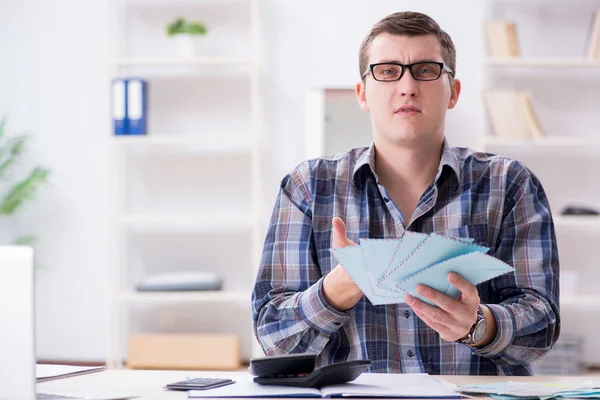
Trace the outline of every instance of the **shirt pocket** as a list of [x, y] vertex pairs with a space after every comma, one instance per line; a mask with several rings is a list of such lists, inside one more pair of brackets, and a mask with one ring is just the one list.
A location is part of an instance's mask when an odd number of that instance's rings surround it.
[[481, 246], [490, 247], [488, 244], [488, 228], [487, 224], [469, 224], [471, 225], [466, 225], [448, 229], [439, 233], [444, 235], [448, 237], [465, 239], [469, 238], [473, 238], [473, 243]]

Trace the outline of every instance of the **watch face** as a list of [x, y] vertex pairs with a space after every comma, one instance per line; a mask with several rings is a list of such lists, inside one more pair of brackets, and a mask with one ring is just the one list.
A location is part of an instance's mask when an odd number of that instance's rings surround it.
[[483, 337], [485, 335], [487, 324], [485, 320], [481, 320], [477, 325], [473, 333], [473, 342], [476, 343], [480, 341]]

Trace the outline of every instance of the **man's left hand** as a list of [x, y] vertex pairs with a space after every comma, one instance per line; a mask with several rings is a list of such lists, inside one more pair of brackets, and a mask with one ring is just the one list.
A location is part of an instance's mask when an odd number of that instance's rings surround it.
[[430, 327], [439, 333], [442, 339], [451, 342], [465, 337], [477, 319], [477, 311], [480, 304], [480, 300], [476, 286], [471, 283], [456, 273], [452, 273], [448, 275], [448, 281], [458, 289], [461, 293], [458, 299], [454, 299], [431, 288], [421, 284], [417, 288], [417, 293], [435, 303], [439, 308], [433, 306], [419, 300], [410, 295], [405, 296], [405, 301], [422, 320]]

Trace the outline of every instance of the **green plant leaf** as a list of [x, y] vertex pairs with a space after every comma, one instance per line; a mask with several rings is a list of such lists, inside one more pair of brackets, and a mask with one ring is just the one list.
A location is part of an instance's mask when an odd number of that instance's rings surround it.
[[36, 237], [32, 235], [24, 235], [26, 236], [21, 236], [13, 240], [12, 244], [15, 245], [29, 245], [27, 246], [33, 245], [36, 241]]
[[4, 132], [6, 121], [7, 118], [5, 117], [4, 116], [0, 122], [0, 140], [4, 134]]
[[40, 167], [35, 167], [30, 173], [28, 177], [14, 185], [4, 197], [0, 203], [0, 215], [12, 215], [24, 202], [33, 198], [35, 193], [40, 186], [47, 181], [50, 171]]
[[206, 26], [203, 24], [199, 22], [192, 22], [194, 23], [189, 23], [186, 27], [186, 32], [193, 35], [202, 35], [206, 34], [208, 30]]
[[[28, 135], [21, 135], [14, 138], [11, 138], [8, 144], [4, 147], [0, 147], [0, 178], [2, 178], [7, 172], [11, 165], [15, 164], [20, 156], [24, 151], [26, 143], [28, 139]], [[8, 158], [2, 160], [5, 156], [6, 150], [8, 150]]]
[[183, 28], [185, 24], [185, 20], [181, 17], [176, 19], [173, 23], [169, 24], [167, 28], [167, 34], [168, 36], [172, 36], [178, 33], [181, 33]]
[[178, 18], [172, 23], [167, 26], [167, 35], [170, 37], [179, 34], [203, 35], [207, 33], [208, 29], [206, 25], [199, 21], [193, 22], [187, 22], [184, 18]]

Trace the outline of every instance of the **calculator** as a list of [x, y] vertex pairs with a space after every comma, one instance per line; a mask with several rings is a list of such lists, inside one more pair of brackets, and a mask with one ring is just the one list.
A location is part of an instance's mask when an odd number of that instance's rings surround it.
[[221, 378], [194, 378], [165, 385], [167, 389], [176, 390], [205, 390], [227, 385], [232, 384], [236, 382], [231, 379]]

